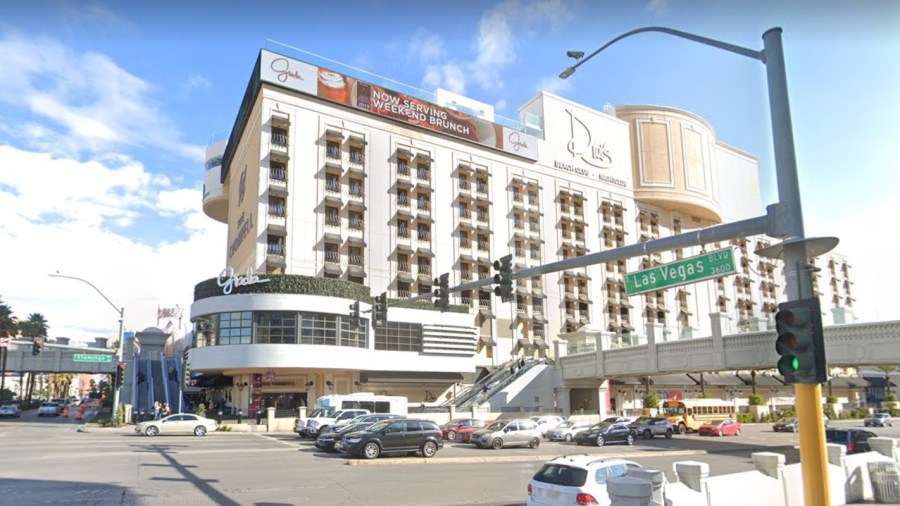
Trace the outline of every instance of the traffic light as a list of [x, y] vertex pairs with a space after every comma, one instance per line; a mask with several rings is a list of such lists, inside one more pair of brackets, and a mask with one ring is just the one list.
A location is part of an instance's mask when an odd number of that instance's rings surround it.
[[39, 337], [35, 337], [33, 340], [32, 355], [37, 356], [42, 353], [43, 345], [43, 338]]
[[824, 342], [824, 334], [819, 299], [816, 297], [779, 304], [779, 310], [775, 317], [777, 338], [776, 343], [776, 351], [781, 356], [777, 365], [778, 370], [788, 384], [824, 384], [828, 379]]
[[356, 301], [349, 306], [351, 311], [349, 321], [350, 326], [354, 328], [358, 328], [360, 324], [360, 301]]
[[437, 298], [434, 302], [435, 306], [440, 309], [441, 313], [447, 311], [449, 304], [449, 274], [445, 273], [434, 279], [434, 284], [438, 287], [434, 292], [434, 296]]
[[377, 325], [383, 325], [387, 320], [387, 309], [388, 311], [387, 296], [386, 292], [375, 297], [374, 302], [373, 315], [374, 323]]
[[512, 255], [506, 255], [493, 263], [493, 268], [499, 272], [494, 275], [494, 283], [498, 285], [494, 290], [495, 295], [501, 296], [502, 302], [508, 302], [511, 298], [513, 293], [512, 280], [512, 272], [511, 265]]
[[[191, 364], [189, 355], [186, 349], [183, 356], [183, 386], [187, 387], [191, 386]], [[139, 373], [140, 378], [141, 373]]]
[[116, 388], [121, 388], [124, 384], [125, 380], [126, 364], [125, 362], [118, 362], [115, 374], [115, 384], [114, 382]]

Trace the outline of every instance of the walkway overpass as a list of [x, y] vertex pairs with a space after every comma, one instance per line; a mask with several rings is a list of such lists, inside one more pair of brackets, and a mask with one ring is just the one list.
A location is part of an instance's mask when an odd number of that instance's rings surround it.
[[[36, 356], [32, 355], [32, 341], [23, 339], [12, 339], [7, 347], [6, 372], [25, 373], [61, 373], [106, 374], [114, 372], [117, 364], [116, 351], [105, 348], [106, 338], [98, 338], [96, 346], [71, 346], [64, 344], [44, 342], [41, 355]], [[109, 357], [107, 362], [75, 362], [75, 354], [82, 355], [89, 355], [93, 357]]]
[[[639, 377], [675, 373], [710, 372], [729, 370], [766, 370], [775, 368], [779, 357], [775, 350], [776, 331], [768, 329], [751, 332], [733, 333], [727, 331], [731, 318], [724, 314], [711, 314], [712, 336], [666, 341], [662, 324], [648, 323], [648, 335], [644, 343], [626, 346], [616, 342], [612, 333], [584, 327], [575, 333], [562, 336], [565, 340], [557, 343], [557, 351], [564, 381], [567, 386], [595, 386], [606, 379], [621, 377]], [[879, 322], [825, 326], [826, 357], [829, 367], [847, 367], [900, 365], [900, 321]]]

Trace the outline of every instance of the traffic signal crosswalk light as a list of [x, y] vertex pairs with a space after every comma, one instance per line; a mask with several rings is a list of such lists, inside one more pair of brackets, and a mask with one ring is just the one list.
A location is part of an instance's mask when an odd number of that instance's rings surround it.
[[506, 255], [493, 263], [493, 268], [499, 272], [494, 275], [495, 290], [494, 288], [495, 295], [500, 296], [502, 302], [507, 302], [511, 299], [513, 294], [512, 279], [512, 267], [511, 265], [512, 255]]
[[43, 345], [43, 338], [37, 337], [33, 339], [32, 354], [33, 356], [37, 356], [42, 353]]
[[351, 311], [349, 319], [349, 323], [352, 328], [358, 328], [361, 322], [360, 313], [360, 301], [356, 301], [349, 306]]
[[777, 338], [776, 339], [776, 351], [780, 357], [777, 364], [778, 370], [788, 384], [820, 384], [828, 381], [828, 376], [825, 353], [824, 334], [819, 298], [809, 298], [779, 304], [779, 310], [775, 317]]
[[375, 297], [373, 311], [373, 318], [375, 325], [384, 325], [387, 320], [388, 305], [387, 300], [387, 294], [383, 292], [383, 293]]
[[115, 388], [121, 388], [124, 384], [125, 380], [126, 364], [125, 362], [118, 362], [115, 374]]
[[440, 309], [441, 313], [447, 311], [449, 304], [449, 274], [445, 273], [434, 279], [434, 283], [438, 288], [433, 292], [436, 299], [434, 302], [435, 306]]

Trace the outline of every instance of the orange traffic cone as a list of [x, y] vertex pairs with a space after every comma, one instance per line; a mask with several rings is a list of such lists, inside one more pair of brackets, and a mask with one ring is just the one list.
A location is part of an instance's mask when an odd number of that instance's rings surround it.
[[65, 407], [64, 408], [62, 414], [63, 417], [68, 418], [69, 416], [69, 407], [67, 406]]

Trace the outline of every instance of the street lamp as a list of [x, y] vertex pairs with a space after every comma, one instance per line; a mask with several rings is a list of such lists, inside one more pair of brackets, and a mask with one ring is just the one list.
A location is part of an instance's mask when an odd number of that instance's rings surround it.
[[[766, 67], [769, 100], [774, 146], [775, 163], [779, 201], [774, 207], [774, 219], [769, 220], [767, 235], [785, 239], [782, 243], [756, 252], [760, 255], [783, 258], [786, 270], [786, 289], [788, 301], [792, 301], [814, 296], [809, 271], [806, 267], [807, 259], [827, 252], [837, 244], [836, 238], [805, 239], [795, 153], [780, 27], [772, 28], [763, 33], [764, 49], [759, 51], [664, 27], [643, 27], [619, 35], [585, 57], [579, 57], [578, 52], [570, 51], [566, 55], [577, 60], [575, 64], [566, 68], [558, 77], [565, 79], [570, 77], [580, 66], [611, 45], [629, 36], [646, 32], [660, 32], [719, 48], [763, 62]], [[820, 405], [821, 388], [819, 384], [795, 384], [798, 416], [805, 427], [814, 427], [800, 433], [800, 450], [805, 502], [807, 506], [826, 506], [830, 503], [822, 412]]]
[[[123, 330], [124, 316], [124, 307], [118, 307], [104, 294], [94, 285], [87, 280], [77, 277], [51, 273], [49, 276], [76, 280], [88, 284], [110, 304], [119, 315], [119, 323], [117, 353], [117, 364], [123, 361], [124, 334]], [[120, 399], [119, 394], [122, 385], [115, 385], [114, 381], [113, 390], [112, 417], [113, 425], [118, 425], [118, 408]]]

